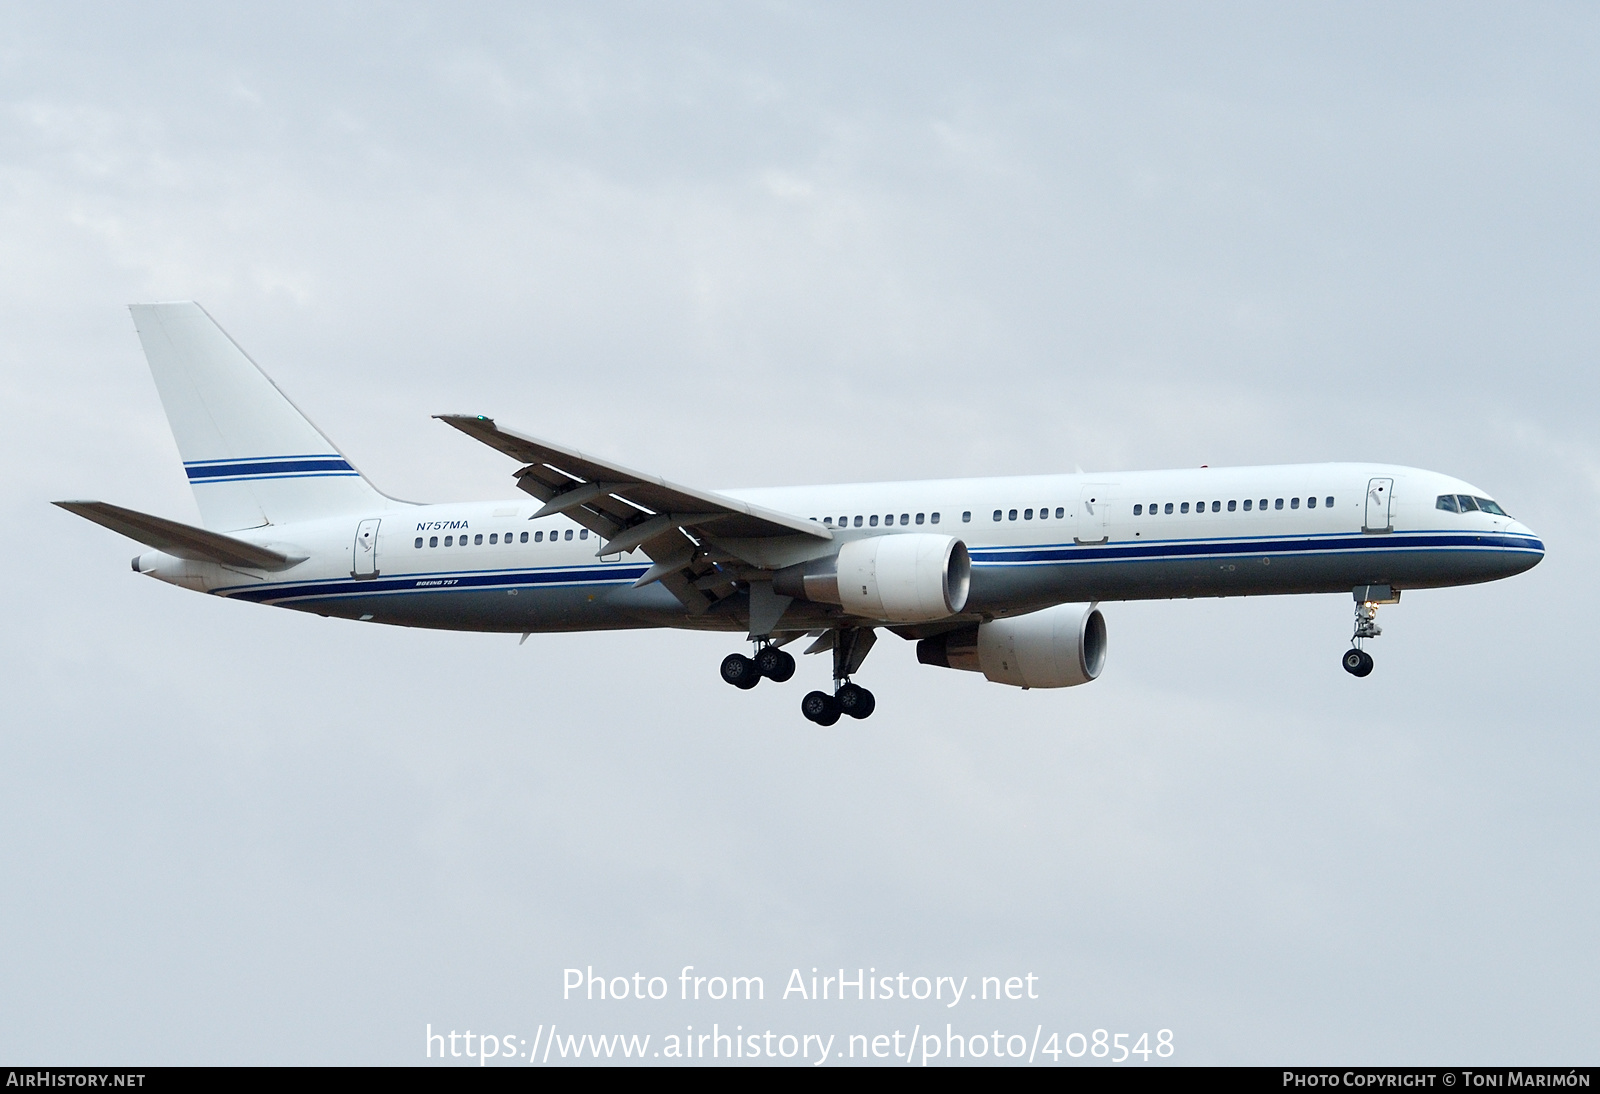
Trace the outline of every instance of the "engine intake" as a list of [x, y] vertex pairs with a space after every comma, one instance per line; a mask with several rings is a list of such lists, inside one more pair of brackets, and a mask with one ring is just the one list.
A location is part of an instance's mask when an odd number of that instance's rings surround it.
[[964, 610], [970, 587], [970, 557], [964, 544], [954, 537], [924, 533], [904, 533], [847, 541], [835, 556], [787, 568], [774, 574], [774, 592], [814, 602], [840, 605], [852, 615], [892, 623], [924, 622], [947, 618]]
[[963, 628], [917, 643], [918, 660], [924, 664], [983, 673], [989, 681], [1025, 688], [1056, 688], [1080, 685], [1098, 678], [1104, 667], [1107, 645], [1106, 623], [1100, 611], [1092, 605], [1065, 604], [1014, 618], [1001, 619]]

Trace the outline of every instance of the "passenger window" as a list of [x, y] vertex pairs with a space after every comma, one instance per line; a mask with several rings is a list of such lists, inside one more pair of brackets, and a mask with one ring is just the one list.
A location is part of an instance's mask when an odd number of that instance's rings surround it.
[[568, 541], [572, 540], [574, 534], [572, 529], [567, 529], [564, 534], [564, 539]]
[[490, 534], [489, 538], [489, 542], [492, 546], [498, 542], [498, 534]]
[[859, 515], [855, 515], [853, 522], [854, 527], [861, 527], [863, 523], [863, 517]]
[[924, 513], [918, 513], [915, 517], [915, 524], [920, 526], [924, 524]]
[[869, 525], [875, 528], [878, 524], [879, 519], [877, 515], [873, 513], [869, 520]]
[[1008, 515], [1008, 519], [1015, 522], [1018, 518], [1018, 510], [1014, 509], [1010, 509]]
[[1461, 513], [1477, 511], [1478, 507], [1475, 501], [1471, 496], [1463, 495], [1458, 495], [1457, 497]]
[[544, 541], [544, 533], [542, 530], [534, 532], [534, 542], [538, 543]]
[[971, 511], [963, 511], [962, 518], [962, 523], [969, 523], [971, 520]]
[[1236, 511], [1237, 504], [1236, 500], [1229, 500], [1227, 504], [1227, 511], [1232, 512]]
[[578, 538], [581, 540], [585, 540], [588, 538], [589, 532], [587, 529], [580, 530]]
[[1024, 509], [1024, 520], [1033, 520], [1034, 511], [1032, 508]]
[[1186, 514], [1190, 511], [1190, 505], [1187, 501], [1181, 504], [1180, 511], [1181, 513]]
[[414, 544], [414, 547], [420, 549], [423, 545], [423, 537], [416, 537]]
[[1284, 506], [1284, 499], [1280, 498], [1275, 500], [1274, 509], [1277, 510], [1282, 510]]
[[910, 514], [902, 513], [900, 517], [900, 525], [903, 526], [909, 525], [910, 521]]
[[1221, 504], [1219, 500], [1213, 500], [1211, 504], [1211, 512], [1216, 513], [1221, 511]]
[[1317, 498], [1313, 496], [1306, 499], [1307, 509], [1315, 508], [1317, 504]]
[[525, 531], [520, 534], [520, 543], [527, 543], [529, 540], [529, 533]]
[[1243, 510], [1247, 512], [1252, 511], [1252, 499], [1245, 499], [1243, 503]]
[[[1169, 515], [1173, 513], [1173, 503], [1165, 503], [1164, 509], [1164, 513]], [[1187, 507], [1185, 505], [1185, 510]]]
[[930, 523], [936, 525], [940, 523], [940, 512], [935, 512], [931, 514]]
[[453, 536], [446, 536], [444, 540], [444, 546], [448, 547], [453, 545]]
[[429, 537], [429, 548], [436, 548], [438, 545], [438, 536]]
[[1334, 496], [1329, 496], [1324, 499], [1324, 507], [1330, 508], [1334, 506]]
[[1002, 519], [1002, 511], [998, 509], [993, 512], [993, 521], [998, 522]]
[[1300, 499], [1297, 497], [1290, 499], [1290, 510], [1297, 510], [1300, 505]]
[[823, 517], [823, 523], [827, 526], [831, 527], [833, 524], [833, 519], [831, 516]]
[[1135, 504], [1133, 508], [1133, 515], [1138, 516], [1142, 514], [1143, 505], [1139, 504]]

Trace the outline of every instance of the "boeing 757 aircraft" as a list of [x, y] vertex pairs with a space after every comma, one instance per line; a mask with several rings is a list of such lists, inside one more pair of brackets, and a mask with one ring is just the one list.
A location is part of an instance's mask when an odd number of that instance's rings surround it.
[[506, 428], [484, 415], [441, 415], [439, 420], [510, 457], [522, 501], [415, 504], [384, 496], [283, 394], [197, 303], [138, 304], [130, 309], [204, 522], [200, 528], [94, 500], [55, 503], [151, 548], [133, 560], [134, 571], [201, 592], [354, 620], [430, 628], [521, 633], [659, 627], [745, 632], [754, 656], [731, 652], [721, 663], [722, 679], [740, 689], [791, 679], [797, 664], [784, 645], [808, 638], [807, 653], [831, 652], [833, 688], [806, 693], [801, 713], [821, 726], [873, 713], [874, 695], [854, 681], [881, 628], [914, 642], [921, 664], [982, 673], [989, 681], [1024, 688], [1074, 687], [1101, 676], [1108, 636], [1100, 604], [1119, 600], [1322, 593], [1354, 595], [1354, 634], [1342, 666], [1357, 678], [1372, 672], [1377, 606], [1399, 602], [1402, 590], [1480, 583], [1522, 573], [1543, 558], [1543, 543], [1481, 489], [1447, 475], [1401, 466], [1355, 463], [1047, 475], [713, 491], [687, 487]]

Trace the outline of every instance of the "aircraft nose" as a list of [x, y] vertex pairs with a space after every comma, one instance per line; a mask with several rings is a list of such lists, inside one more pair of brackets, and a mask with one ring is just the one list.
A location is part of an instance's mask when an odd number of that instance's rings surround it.
[[1528, 569], [1543, 559], [1545, 550], [1542, 540], [1527, 526], [1518, 521], [1512, 520], [1506, 529], [1507, 534], [1526, 540], [1524, 544], [1519, 549], [1527, 554], [1527, 564], [1520, 569]]

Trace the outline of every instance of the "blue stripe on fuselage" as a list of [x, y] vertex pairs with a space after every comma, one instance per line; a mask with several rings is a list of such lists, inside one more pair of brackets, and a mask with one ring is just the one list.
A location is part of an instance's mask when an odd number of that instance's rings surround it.
[[968, 548], [975, 565], [1032, 565], [1105, 561], [1123, 559], [1150, 559], [1288, 553], [1341, 553], [1363, 551], [1475, 548], [1518, 551], [1543, 554], [1543, 543], [1529, 537], [1495, 534], [1478, 535], [1458, 533], [1386, 533], [1378, 534], [1288, 537], [1269, 539], [1235, 538], [1203, 540], [1175, 540], [1148, 542], [1126, 541], [1104, 544], [1052, 544], [1015, 547]]
[[[1474, 550], [1500, 553], [1543, 554], [1543, 542], [1528, 536], [1421, 532], [1264, 539], [1239, 538], [1142, 543], [1125, 541], [1108, 544], [1051, 544], [970, 549], [975, 567], [1029, 567], [1142, 560], [1152, 561], [1267, 554], [1354, 554]], [[648, 570], [644, 565], [610, 565], [557, 568], [437, 571], [364, 579], [330, 579], [310, 582], [231, 587], [215, 590], [214, 594], [264, 603], [339, 597], [446, 592], [492, 588], [573, 586], [586, 584], [613, 585], [632, 582]]]
[[380, 595], [398, 593], [429, 593], [496, 588], [631, 583], [646, 572], [647, 566], [597, 566], [572, 569], [471, 571], [451, 571], [365, 579], [337, 579], [299, 584], [231, 588], [215, 590], [218, 595], [264, 603], [313, 598]]

